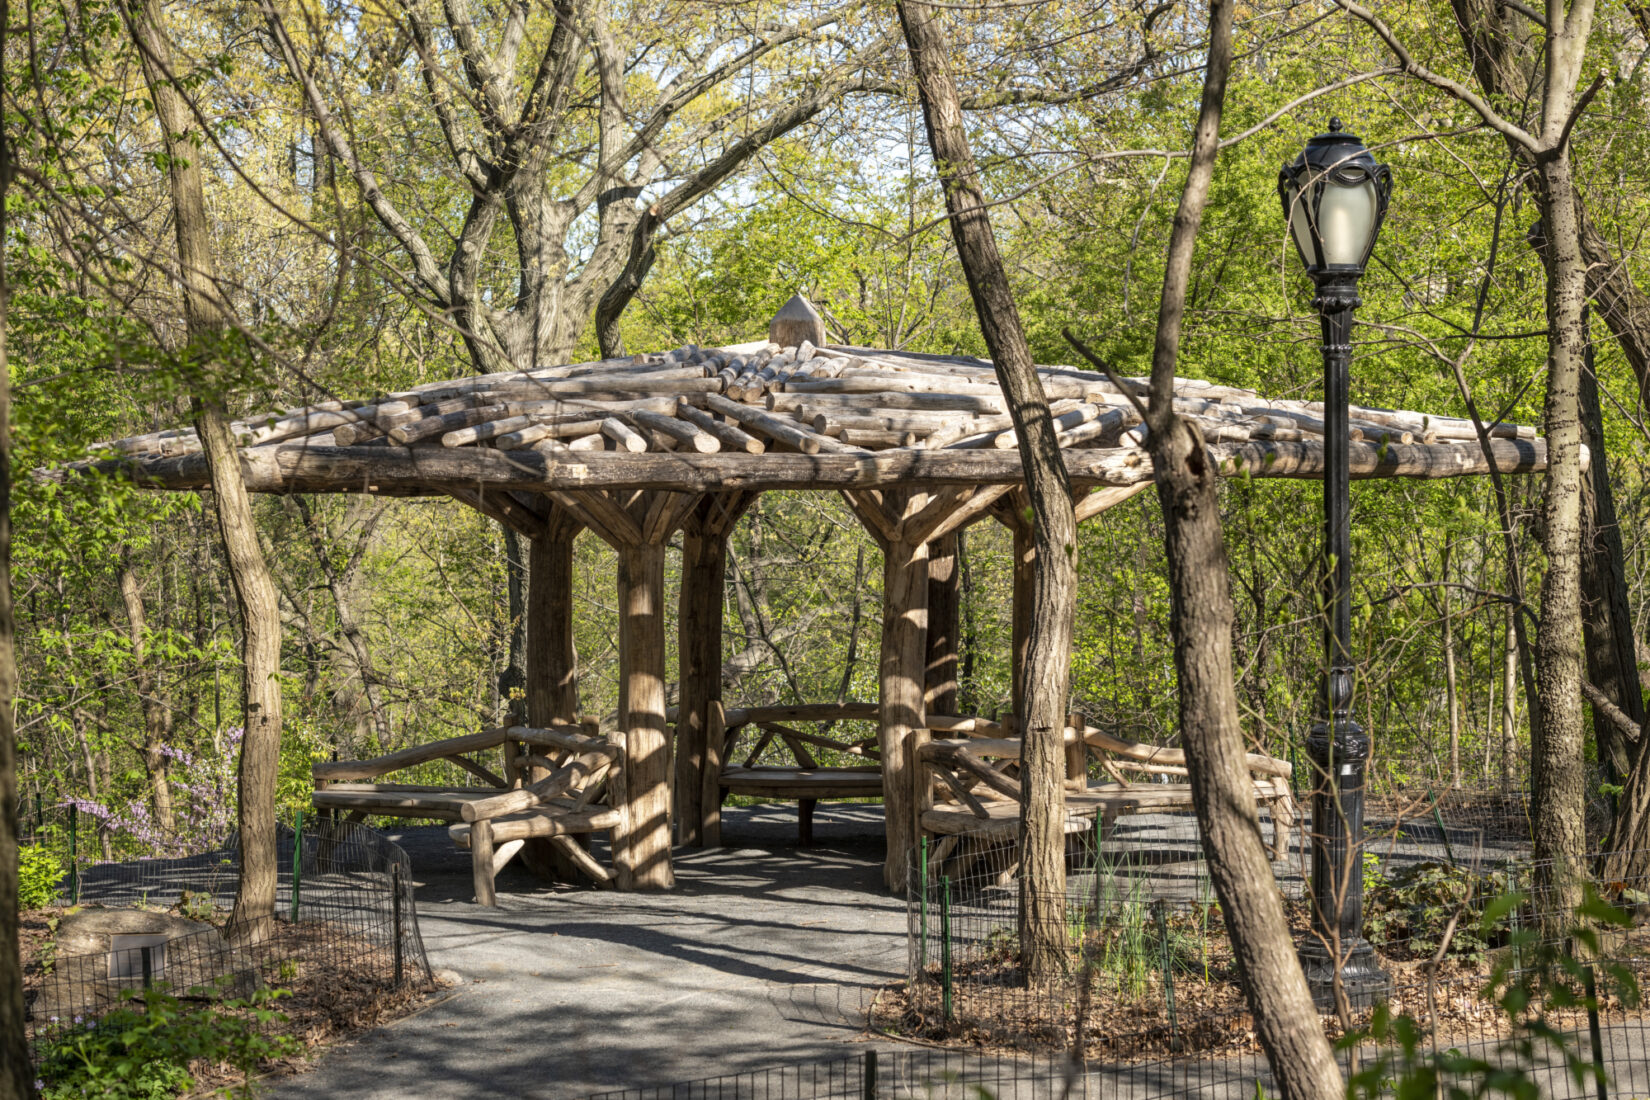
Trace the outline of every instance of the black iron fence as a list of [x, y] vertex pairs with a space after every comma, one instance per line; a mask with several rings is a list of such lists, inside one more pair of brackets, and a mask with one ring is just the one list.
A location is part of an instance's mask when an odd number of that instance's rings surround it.
[[[60, 904], [80, 906], [78, 920], [109, 918], [110, 934], [97, 938], [98, 950], [80, 955], [49, 951], [24, 959], [31, 1037], [38, 1043], [65, 1028], [90, 1026], [115, 1008], [140, 1002], [143, 991], [153, 989], [194, 998], [238, 998], [264, 987], [345, 999], [431, 984], [431, 972], [419, 930], [409, 858], [401, 848], [367, 826], [323, 819], [277, 828], [277, 893], [273, 911], [230, 922], [240, 870], [239, 844], [181, 858], [70, 865], [59, 884]], [[153, 915], [157, 929], [198, 928], [184, 935], [133, 935], [147, 914]], [[61, 911], [53, 911], [54, 932], [64, 927]]]
[[[1001, 1053], [904, 1047], [870, 1047], [847, 1056], [691, 1081], [593, 1094], [588, 1100], [885, 1100], [916, 1097], [931, 1100], [1259, 1100], [1279, 1094], [1265, 1057], [1253, 1051], [1221, 1058], [1162, 1058], [1119, 1063], [1074, 1059], [1067, 1053]], [[1606, 1100], [1644, 1095], [1650, 1085], [1643, 1045], [1647, 1037], [1642, 1028], [1604, 1025], [1596, 1035], [1584, 1028], [1559, 1034], [1567, 1048], [1582, 1055], [1582, 1077], [1554, 1045], [1528, 1056], [1506, 1041], [1489, 1041], [1454, 1048], [1452, 1057], [1476, 1061], [1479, 1073], [1488, 1066], [1531, 1082], [1545, 1100]], [[1406, 1060], [1397, 1051], [1367, 1046], [1337, 1052], [1344, 1075], [1381, 1076], [1376, 1092], [1390, 1093], [1402, 1077], [1415, 1075], [1430, 1063]], [[1447, 1096], [1451, 1085], [1467, 1083], [1468, 1072], [1439, 1074]], [[1602, 1079], [1590, 1072], [1596, 1066], [1603, 1071]]]

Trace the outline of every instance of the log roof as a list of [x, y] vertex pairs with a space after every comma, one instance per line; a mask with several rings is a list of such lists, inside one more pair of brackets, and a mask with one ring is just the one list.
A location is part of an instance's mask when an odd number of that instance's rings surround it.
[[[988, 360], [831, 345], [783, 347], [767, 341], [726, 347], [687, 346], [661, 353], [456, 379], [359, 400], [323, 402], [237, 422], [249, 489], [268, 492], [361, 491], [407, 496], [483, 490], [675, 489], [694, 492], [778, 488], [847, 489], [894, 485], [1007, 484], [1020, 481], [1020, 461], [1004, 395]], [[1444, 477], [1485, 473], [1492, 462], [1505, 473], [1545, 470], [1545, 443], [1530, 426], [1495, 423], [1487, 456], [1470, 421], [1409, 411], [1354, 407], [1351, 411], [1353, 477]], [[1197, 422], [1223, 475], [1319, 478], [1323, 463], [1323, 410], [1320, 402], [1268, 399], [1252, 391], [1184, 378], [1176, 383], [1177, 409]], [[1089, 486], [1139, 484], [1152, 478], [1140, 418], [1126, 395], [1104, 374], [1062, 366], [1038, 367], [1072, 481]], [[115, 440], [72, 468], [123, 471], [151, 488], [196, 489], [210, 484], [194, 429], [183, 428]]]

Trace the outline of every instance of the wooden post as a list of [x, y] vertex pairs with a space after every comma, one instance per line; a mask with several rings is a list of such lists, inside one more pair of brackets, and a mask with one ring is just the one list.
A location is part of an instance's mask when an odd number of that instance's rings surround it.
[[1023, 728], [1025, 691], [1025, 657], [1030, 635], [1032, 612], [1032, 591], [1035, 569], [1035, 553], [1032, 524], [1027, 514], [1028, 504], [1022, 490], [1016, 490], [1002, 498], [992, 509], [994, 515], [1010, 530], [1013, 540], [1012, 569], [1011, 656], [1011, 689], [1012, 713], [1018, 728]]
[[566, 509], [553, 505], [545, 534], [530, 540], [527, 612], [527, 696], [529, 721], [540, 728], [554, 723], [576, 723], [578, 712], [577, 658], [573, 630], [573, 570], [575, 537], [583, 526]]
[[959, 689], [960, 575], [957, 556], [958, 536], [953, 532], [929, 543], [928, 616], [927, 641], [928, 654], [925, 682], [925, 707], [928, 714], [953, 715], [957, 713]]
[[981, 515], [1003, 493], [1000, 487], [962, 487], [931, 493], [916, 490], [846, 491], [843, 497], [884, 552], [883, 626], [879, 676], [879, 742], [883, 780], [887, 845], [884, 881], [891, 890], [904, 890], [910, 856], [921, 835], [920, 816], [930, 803], [930, 785], [925, 771], [916, 764], [919, 746], [928, 740], [926, 690], [929, 649], [928, 638], [929, 552], [931, 543], [953, 534], [960, 526]]
[[620, 628], [620, 718], [627, 731], [628, 802], [623, 843], [615, 854], [620, 889], [665, 889], [674, 885], [671, 851], [670, 737], [666, 719], [664, 620], [664, 544], [657, 542], [638, 542], [620, 548], [618, 576]]
[[[529, 723], [539, 727], [578, 721], [578, 676], [573, 624], [573, 572], [575, 540], [583, 526], [569, 510], [549, 501], [549, 513], [544, 532], [530, 539], [528, 559], [528, 590], [526, 606], [526, 707]], [[522, 861], [536, 876], [568, 882], [583, 881], [578, 868], [547, 838], [529, 838], [521, 853]], [[530, 784], [548, 776], [546, 769], [533, 767], [525, 778]], [[573, 841], [588, 847], [589, 837], [580, 833]]]
[[826, 343], [826, 333], [822, 319], [812, 304], [798, 292], [785, 303], [770, 322], [769, 335], [770, 341], [782, 347], [796, 347], [807, 341], [817, 346]]
[[706, 839], [708, 821], [713, 814], [719, 822], [720, 787], [707, 782], [706, 772], [713, 756], [717, 777], [722, 763], [719, 743], [709, 745], [711, 703], [720, 703], [724, 589], [727, 540], [735, 523], [756, 496], [749, 492], [702, 497], [683, 523], [681, 583], [678, 622], [678, 708], [675, 765], [675, 812], [682, 844], [704, 846], [715, 843]]
[[725, 762], [725, 745], [726, 737], [723, 704], [718, 698], [707, 703], [706, 750], [702, 772], [701, 805], [701, 844], [706, 847], [721, 846], [720, 813], [722, 797], [720, 775]]
[[624, 766], [608, 779], [610, 805], [619, 811], [620, 821], [613, 831], [614, 882], [619, 889], [665, 889], [674, 884], [671, 856], [672, 744], [666, 717], [664, 610], [664, 563], [667, 540], [697, 504], [699, 495], [662, 491], [612, 494], [595, 490], [548, 495], [618, 552], [617, 584], [619, 611], [619, 727], [612, 739], [625, 746]]
[[879, 681], [879, 745], [882, 757], [887, 845], [884, 882], [892, 891], [905, 888], [908, 857], [920, 834], [920, 799], [917, 787], [922, 771], [916, 760], [921, 741], [927, 741], [923, 672], [927, 656], [928, 543], [891, 542], [884, 547], [884, 609]]
[[473, 882], [476, 903], [485, 906], [496, 906], [496, 896], [494, 886], [494, 851], [492, 823], [488, 819], [472, 823], [470, 836]]

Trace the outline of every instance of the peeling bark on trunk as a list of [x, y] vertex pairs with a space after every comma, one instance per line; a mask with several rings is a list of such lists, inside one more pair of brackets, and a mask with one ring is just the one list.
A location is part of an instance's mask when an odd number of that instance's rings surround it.
[[273, 915], [277, 882], [275, 800], [282, 708], [279, 668], [281, 627], [276, 591], [258, 541], [250, 503], [231, 429], [217, 357], [240, 350], [231, 307], [220, 291], [203, 191], [199, 147], [190, 137], [192, 116], [176, 86], [160, 0], [127, 0], [123, 13], [139, 53], [168, 156], [168, 171], [191, 356], [202, 375], [192, 399], [197, 430], [211, 475], [215, 507], [243, 623], [243, 737], [238, 776], [241, 865], [239, 884], [227, 934], [243, 941], [263, 938]]
[[995, 241], [963, 121], [960, 97], [949, 69], [950, 46], [933, 10], [919, 0], [899, 0], [897, 7], [915, 74], [931, 151], [939, 168], [953, 237], [986, 344], [1013, 417], [1033, 520], [1036, 561], [1031, 607], [1032, 623], [1027, 645], [1021, 781], [1021, 962], [1032, 983], [1057, 976], [1064, 969], [1065, 821], [1065, 730], [1075, 598], [1077, 539], [1071, 488], [1048, 408]]

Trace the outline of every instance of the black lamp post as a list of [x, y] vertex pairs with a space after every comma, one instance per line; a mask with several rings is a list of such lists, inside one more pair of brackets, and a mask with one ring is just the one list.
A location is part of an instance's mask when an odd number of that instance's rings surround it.
[[1360, 860], [1363, 835], [1364, 777], [1371, 741], [1352, 716], [1348, 380], [1353, 310], [1360, 304], [1356, 287], [1383, 221], [1392, 180], [1389, 169], [1375, 160], [1357, 136], [1343, 132], [1339, 119], [1331, 119], [1328, 132], [1311, 138], [1302, 154], [1279, 174], [1279, 193], [1294, 242], [1316, 287], [1323, 338], [1325, 447], [1324, 500], [1325, 567], [1323, 576], [1325, 671], [1306, 748], [1314, 766], [1312, 865], [1313, 931], [1302, 950], [1302, 963], [1315, 1000], [1331, 1007], [1336, 971], [1351, 1005], [1361, 1008], [1384, 996], [1392, 985], [1361, 933], [1363, 899]]

